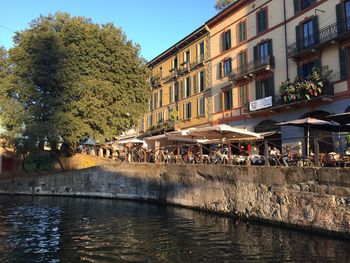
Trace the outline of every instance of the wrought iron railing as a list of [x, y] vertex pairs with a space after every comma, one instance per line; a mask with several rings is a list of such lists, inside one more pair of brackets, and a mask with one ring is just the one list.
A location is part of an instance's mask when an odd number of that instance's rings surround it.
[[267, 67], [274, 67], [274, 56], [263, 56], [265, 57], [261, 57], [256, 60], [250, 62], [233, 70], [229, 77], [230, 80], [233, 80], [238, 79], [257, 72], [258, 71]]
[[155, 75], [153, 75], [150, 80], [151, 84], [151, 85], [153, 88], [156, 87], [161, 84], [161, 75], [157, 74]]
[[287, 47], [288, 57], [294, 57], [307, 51], [336, 39], [343, 36], [345, 34], [350, 32], [350, 18], [343, 20], [341, 20], [328, 26], [323, 28], [317, 32], [312, 35], [306, 37], [301, 40], [288, 45]]

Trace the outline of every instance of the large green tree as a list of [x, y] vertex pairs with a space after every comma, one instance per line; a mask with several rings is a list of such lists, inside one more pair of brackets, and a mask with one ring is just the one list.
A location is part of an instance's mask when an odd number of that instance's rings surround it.
[[120, 28], [116, 28], [113, 24], [98, 25], [83, 17], [72, 17], [66, 13], [58, 13], [54, 15], [42, 16], [31, 22], [29, 29], [17, 33], [14, 39], [15, 45], [9, 52], [10, 74], [1, 86], [2, 100], [2, 114], [7, 130], [22, 139], [21, 145], [25, 139], [32, 146], [40, 149], [47, 140], [54, 148], [60, 140], [72, 145], [83, 137], [89, 136], [102, 141], [107, 138], [111, 138], [136, 125], [141, 116], [146, 110], [150, 89], [148, 82], [148, 71], [144, 60], [139, 53], [140, 48], [127, 38]]
[[214, 7], [215, 7], [216, 10], [221, 11], [227, 7], [231, 4], [235, 2], [239, 1], [241, 0], [217, 0]]

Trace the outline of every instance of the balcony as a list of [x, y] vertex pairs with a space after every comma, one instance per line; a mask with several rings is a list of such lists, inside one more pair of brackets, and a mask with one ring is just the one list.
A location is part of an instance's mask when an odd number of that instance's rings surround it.
[[195, 60], [191, 63], [191, 69], [194, 69], [198, 67], [204, 66], [206, 58], [205, 54], [200, 54], [202, 55], [197, 56]]
[[232, 71], [232, 72], [229, 76], [230, 81], [238, 81], [243, 79], [247, 79], [247, 78], [260, 73], [273, 70], [274, 66], [274, 56], [264, 56], [266, 57], [261, 57], [260, 59], [252, 61], [245, 65], [241, 67], [239, 67]]
[[185, 74], [189, 72], [191, 67], [190, 66], [190, 62], [184, 62], [180, 65], [179, 74], [181, 75]]
[[323, 28], [314, 34], [303, 39], [301, 41], [295, 42], [287, 46], [287, 52], [289, 58], [298, 59], [308, 54], [313, 53], [329, 45], [334, 43], [339, 40], [341, 40], [350, 37], [350, 19], [345, 19], [347, 20], [342, 20]]
[[177, 68], [173, 68], [169, 71], [169, 75], [165, 77], [163, 81], [165, 82], [163, 83], [167, 83], [172, 81], [176, 79], [179, 75], [179, 70]]
[[158, 73], [157, 75], [153, 75], [150, 80], [152, 88], [155, 88], [162, 85], [161, 84], [162, 79], [160, 75]]

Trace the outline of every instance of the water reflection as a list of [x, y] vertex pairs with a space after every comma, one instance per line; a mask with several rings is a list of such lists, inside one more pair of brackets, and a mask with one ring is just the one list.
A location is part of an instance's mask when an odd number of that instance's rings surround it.
[[142, 203], [108, 200], [53, 198], [9, 197], [0, 195], [0, 261], [5, 262], [201, 262], [205, 261], [216, 262], [350, 262], [350, 242], [276, 228], [235, 221], [230, 219], [207, 215], [190, 210], [159, 206]]

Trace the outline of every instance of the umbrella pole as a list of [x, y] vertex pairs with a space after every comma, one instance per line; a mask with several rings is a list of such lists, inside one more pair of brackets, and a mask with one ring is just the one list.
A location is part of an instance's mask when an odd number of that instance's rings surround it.
[[310, 129], [308, 125], [307, 128], [307, 158], [310, 154]]

